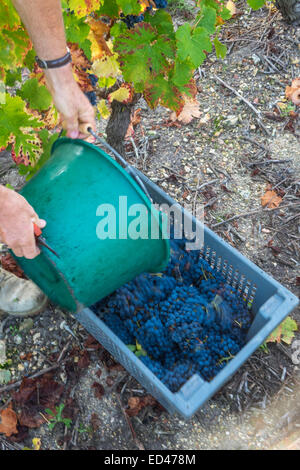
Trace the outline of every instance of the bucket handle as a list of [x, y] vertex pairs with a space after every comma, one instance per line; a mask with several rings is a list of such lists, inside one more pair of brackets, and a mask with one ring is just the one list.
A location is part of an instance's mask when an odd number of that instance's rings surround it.
[[139, 176], [135, 168], [131, 165], [112, 147], [103, 139], [96, 134], [90, 126], [85, 129], [95, 138], [97, 142], [106, 147], [109, 151], [113, 153], [117, 160], [123, 167], [127, 172], [130, 175], [134, 178], [136, 182], [140, 187], [149, 199], [151, 201], [153, 200], [152, 199], [147, 189], [142, 181]]

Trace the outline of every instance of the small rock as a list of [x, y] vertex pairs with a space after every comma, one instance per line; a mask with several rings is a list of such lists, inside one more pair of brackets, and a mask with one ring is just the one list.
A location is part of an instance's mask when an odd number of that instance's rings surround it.
[[22, 339], [21, 335], [15, 335], [14, 338], [15, 345], [16, 344], [18, 345], [22, 343]]
[[224, 122], [224, 124], [228, 126], [228, 127], [232, 127], [236, 125], [237, 124], [239, 120], [238, 116], [233, 115], [229, 115]]
[[19, 371], [23, 371], [25, 368], [23, 364], [18, 364], [17, 368], [18, 368]]
[[39, 331], [38, 333], [34, 334], [33, 337], [33, 342], [34, 344], [37, 343], [37, 342], [41, 335]]
[[33, 327], [34, 321], [33, 322], [32, 318], [28, 318], [26, 319], [20, 324], [19, 329], [20, 333], [22, 331], [25, 331], [31, 329]]

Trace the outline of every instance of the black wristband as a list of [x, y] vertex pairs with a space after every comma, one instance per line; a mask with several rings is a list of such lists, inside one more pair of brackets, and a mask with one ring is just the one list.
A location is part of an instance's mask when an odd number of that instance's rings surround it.
[[39, 67], [43, 69], [49, 69], [58, 68], [63, 66], [71, 62], [72, 60], [71, 54], [68, 48], [68, 51], [66, 55], [58, 59], [52, 60], [48, 60], [48, 61], [41, 59], [40, 58], [36, 56], [35, 59]]

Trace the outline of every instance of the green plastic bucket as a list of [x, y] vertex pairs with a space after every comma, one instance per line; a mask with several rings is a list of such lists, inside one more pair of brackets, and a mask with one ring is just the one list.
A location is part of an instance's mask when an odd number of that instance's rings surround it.
[[164, 219], [131, 176], [114, 160], [99, 148], [85, 141], [61, 138], [53, 144], [51, 157], [37, 174], [24, 186], [20, 192], [34, 208], [40, 217], [47, 221], [47, 225], [43, 230], [43, 236], [47, 242], [58, 254], [59, 259], [46, 248], [41, 247], [41, 254], [34, 259], [16, 258], [22, 269], [48, 296], [53, 302], [70, 311], [75, 312], [98, 301], [143, 272], [161, 272], [166, 266], [169, 259], [169, 244], [164, 227]]

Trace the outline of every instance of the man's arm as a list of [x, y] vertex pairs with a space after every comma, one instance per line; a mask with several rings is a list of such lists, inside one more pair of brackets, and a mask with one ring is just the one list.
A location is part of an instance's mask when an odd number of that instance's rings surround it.
[[[57, 59], [65, 55], [67, 50], [60, 0], [12, 0], [13, 3], [21, 18], [27, 30], [36, 52], [40, 59], [47, 60], [52, 60]], [[90, 124], [95, 131], [95, 114], [92, 106], [77, 84], [73, 76], [71, 64], [68, 64], [62, 67], [54, 69], [49, 69], [44, 71], [48, 88], [52, 95], [54, 103], [61, 114], [62, 120], [66, 121], [67, 135], [72, 138], [84, 138], [86, 135], [79, 133], [79, 124]]]
[[[50, 60], [58, 59], [66, 54], [66, 42], [60, 0], [13, 0], [12, 1], [24, 24], [32, 41], [37, 54], [41, 59]], [[34, 222], [42, 229], [47, 223], [38, 217], [35, 211], [23, 197], [10, 189], [0, 185], [0, 241], [8, 245], [14, 252], [16, 256], [29, 258], [33, 258], [40, 253], [35, 241], [34, 230]], [[71, 65], [68, 64], [60, 68], [45, 71], [47, 85], [52, 95], [54, 103], [62, 116], [62, 120], [66, 121], [67, 135], [73, 138], [83, 138], [87, 136], [79, 132], [79, 124], [90, 124], [95, 131], [95, 124], [94, 109], [78, 86], [73, 76]]]

